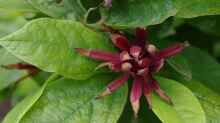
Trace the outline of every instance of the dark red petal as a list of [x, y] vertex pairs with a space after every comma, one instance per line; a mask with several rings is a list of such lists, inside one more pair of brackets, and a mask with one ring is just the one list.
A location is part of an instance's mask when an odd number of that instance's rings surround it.
[[154, 72], [159, 72], [164, 65], [165, 60], [163, 58], [161, 59], [155, 59], [153, 62], [151, 68], [153, 73]]
[[150, 65], [151, 61], [149, 58], [145, 58], [141, 59], [138, 63], [141, 67], [148, 67]]
[[103, 92], [97, 97], [96, 98], [98, 99], [107, 95], [111, 94], [113, 92], [125, 83], [125, 80], [126, 82], [129, 78], [129, 75], [125, 74], [126, 75], [121, 76], [109, 84], [104, 92]]
[[13, 69], [17, 70], [15, 69], [20, 70], [27, 70], [28, 74], [23, 76], [18, 79], [17, 79], [15, 83], [19, 82], [25, 79], [35, 75], [39, 72], [39, 69], [34, 66], [30, 64], [24, 63], [19, 63], [15, 64], [11, 64], [5, 65], [1, 65], [1, 67], [8, 69]]
[[23, 70], [26, 69], [26, 70], [35, 68], [38, 69], [36, 67], [30, 64], [22, 63], [18, 63], [16, 64], [11, 64], [5, 65], [1, 65], [1, 67], [8, 69], [19, 69]]
[[148, 33], [146, 29], [144, 28], [139, 28], [141, 27], [137, 28], [136, 29], [136, 40], [135, 44], [136, 44], [142, 47], [145, 47], [146, 43], [148, 36], [147, 38], [148, 34]]
[[189, 44], [187, 43], [179, 43], [177, 44], [176, 44], [172, 46], [161, 50], [158, 55], [159, 57], [164, 58], [170, 57], [182, 52]]
[[127, 38], [119, 34], [114, 33], [114, 34], [111, 35], [111, 38], [114, 45], [119, 48], [119, 49], [128, 51], [130, 47], [130, 44]]
[[136, 36], [139, 41], [146, 41], [147, 39], [148, 34], [147, 29], [139, 27], [137, 28], [136, 29]]
[[23, 70], [27, 70], [29, 74], [29, 76], [32, 76], [38, 73], [39, 71], [39, 69], [34, 66], [30, 64], [24, 63], [19, 63], [15, 64], [11, 64], [5, 65], [1, 65], [1, 67], [8, 69], [12, 69]]
[[75, 48], [76, 51], [82, 55], [98, 60], [105, 61], [119, 61], [120, 59], [119, 55], [118, 54], [114, 54], [109, 52], [107, 52], [96, 50], [89, 50], [81, 48]]
[[143, 80], [139, 77], [137, 77], [133, 82], [131, 93], [130, 98], [130, 103], [131, 101], [133, 112], [134, 110], [135, 117], [137, 117], [140, 106], [140, 100], [142, 93], [142, 82]]
[[171, 98], [167, 95], [166, 94], [160, 87], [157, 81], [153, 79], [152, 80], [151, 85], [152, 87], [157, 93], [161, 98], [170, 104], [172, 104]]
[[120, 62], [116, 62], [114, 63], [113, 61], [112, 66], [112, 70], [117, 72], [121, 70], [121, 66], [122, 66]]
[[142, 49], [141, 47], [137, 46], [132, 46], [130, 49], [130, 53], [133, 57], [138, 58], [141, 53]]
[[150, 109], [152, 108], [152, 104], [151, 95], [153, 90], [152, 89], [150, 85], [150, 81], [149, 78], [145, 77], [147, 78], [144, 78], [143, 84], [144, 94], [147, 101]]

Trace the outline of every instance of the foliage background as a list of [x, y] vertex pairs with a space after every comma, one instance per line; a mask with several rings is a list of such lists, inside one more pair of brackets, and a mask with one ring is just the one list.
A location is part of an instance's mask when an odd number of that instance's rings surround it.
[[[219, 63], [220, 57], [220, 0], [192, 0], [188, 1], [182, 0], [114, 0], [112, 8], [108, 9], [102, 6], [103, 0], [0, 0], [0, 52], [1, 56], [0, 61], [1, 65], [20, 62], [26, 62], [34, 65], [41, 70], [38, 74], [17, 83], [16, 80], [27, 74], [27, 71], [0, 69], [0, 118], [3, 123], [84, 123], [145, 123], [149, 122], [156, 123], [220, 123], [220, 67]], [[73, 53], [73, 48], [78, 47], [103, 49], [110, 51], [117, 51], [110, 43], [108, 35], [100, 31], [99, 20], [115, 28], [124, 30], [128, 36], [133, 37], [132, 32], [135, 27], [142, 26], [147, 26], [150, 32], [149, 36], [151, 42], [161, 49], [177, 41], [180, 42], [187, 41], [192, 45], [184, 53], [168, 60], [164, 69], [159, 73], [158, 78], [162, 87], [172, 98], [175, 105], [172, 107], [166, 104], [155, 95], [153, 97], [153, 110], [148, 110], [146, 102], [142, 99], [141, 109], [138, 119], [134, 118], [129, 102], [127, 99], [130, 82], [115, 93], [101, 100], [95, 100], [94, 97], [103, 90], [107, 83], [111, 81], [115, 75], [105, 70], [93, 72], [93, 70], [98, 63]], [[10, 110], [12, 111], [5, 115]]]

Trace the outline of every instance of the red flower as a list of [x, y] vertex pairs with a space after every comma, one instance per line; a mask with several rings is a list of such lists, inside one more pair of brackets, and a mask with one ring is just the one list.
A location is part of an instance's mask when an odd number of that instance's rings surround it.
[[122, 72], [123, 74], [115, 80], [109, 84], [104, 92], [100, 94], [97, 98], [100, 98], [107, 95], [112, 93], [118, 88], [123, 85], [125, 81], [127, 81], [131, 76], [133, 79], [133, 83], [130, 96], [130, 101], [136, 117], [139, 109], [139, 101], [143, 93], [151, 109], [151, 95], [154, 90], [162, 99], [171, 104], [172, 104], [170, 97], [166, 95], [164, 91], [160, 87], [157, 81], [154, 79], [153, 74], [159, 72], [163, 66], [166, 58], [173, 56], [183, 51], [187, 44], [185, 43], [179, 43], [165, 49], [159, 51], [154, 45], [147, 43], [147, 33], [146, 29], [142, 28], [136, 28], [136, 38], [134, 42], [129, 42], [127, 38], [116, 32], [112, 32], [111, 37], [113, 44], [121, 50], [121, 52], [116, 54], [114, 53], [107, 52], [96, 50], [89, 50], [81, 48], [76, 48], [76, 51], [82, 55], [89, 57], [96, 60], [104, 61], [105, 62], [97, 67], [98, 68], [105, 66], [108, 66], [112, 70], [118, 72]]

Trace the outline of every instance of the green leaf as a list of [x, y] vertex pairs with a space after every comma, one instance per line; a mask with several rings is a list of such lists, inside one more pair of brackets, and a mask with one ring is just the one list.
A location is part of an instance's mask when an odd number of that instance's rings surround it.
[[[27, 74], [25, 71], [17, 70], [8, 70], [4, 68], [0, 67], [0, 90], [1, 90], [7, 87], [15, 82], [21, 77]], [[1, 59], [0, 60], [0, 65], [13, 64], [18, 62], [22, 62], [14, 56], [12, 55], [4, 49], [2, 48], [0, 48]]]
[[219, 90], [220, 84], [219, 82], [220, 78], [220, 66], [218, 62], [207, 53], [203, 51], [198, 48], [192, 47], [188, 48], [183, 53], [183, 54], [187, 59], [192, 72], [192, 77], [193, 79], [201, 81], [206, 86], [213, 90], [219, 94], [220, 94], [220, 88]]
[[[58, 80], [49, 83], [46, 87], [42, 95], [28, 111], [25, 112], [27, 113], [18, 119], [16, 114], [24, 110], [22, 109], [18, 110], [17, 111], [18, 107], [14, 107], [16, 108], [10, 112], [3, 123], [35, 123], [33, 122], [42, 123], [71, 123], [69, 122], [76, 123], [116, 123], [121, 113], [126, 102], [127, 96], [127, 87], [125, 86], [122, 87], [114, 93], [108, 96], [98, 100], [94, 98], [105, 88], [105, 87], [108, 82], [112, 81], [112, 77], [105, 75], [99, 75], [88, 80], [80, 81], [62, 78]], [[22, 104], [18, 105], [21, 106]]]
[[191, 24], [193, 26], [197, 28], [206, 33], [210, 34], [214, 36], [220, 36], [220, 16], [218, 15], [214, 15], [216, 16], [205, 16], [192, 19], [188, 20], [187, 22]]
[[151, 25], [158, 24], [162, 22], [166, 19], [171, 16], [176, 16], [185, 18], [189, 18], [194, 17], [207, 15], [220, 14], [220, 1], [216, 0], [192, 0], [188, 1], [182, 0], [116, 0], [114, 1], [113, 2], [113, 6], [110, 10], [106, 10], [102, 11], [103, 18], [105, 18], [107, 24], [116, 27], [125, 28], [141, 26], [146, 26]]
[[30, 95], [32, 95], [37, 92], [40, 88], [40, 87], [37, 83], [36, 81], [31, 78], [26, 78], [28, 79], [25, 79], [19, 82], [13, 90], [13, 93], [11, 97], [11, 101], [14, 106], [16, 104], [25, 98], [26, 97]]
[[27, 21], [22, 17], [18, 16], [14, 17], [10, 17], [9, 15], [4, 13], [5, 14], [1, 14], [3, 13], [0, 9], [0, 37], [2, 37], [7, 35], [15, 31], [23, 26]]
[[189, 66], [188, 62], [185, 57], [181, 55], [177, 55], [177, 56], [167, 59], [168, 64], [175, 70], [188, 80], [191, 80], [192, 79], [192, 75], [191, 70]]
[[0, 45], [6, 48], [12, 53], [21, 59], [42, 69], [49, 72], [55, 72], [64, 76], [69, 77], [75, 79], [85, 79], [97, 73], [99, 73], [102, 71], [94, 71], [95, 67], [99, 64], [98, 62], [85, 57], [80, 55], [74, 51], [74, 48], [87, 48], [104, 50], [108, 51], [112, 51], [114, 50], [113, 46], [110, 41], [102, 35], [102, 33], [95, 32], [92, 30], [85, 27], [81, 24], [77, 22], [71, 21], [62, 20], [46, 19], [39, 19], [33, 21], [20, 30], [11, 35], [4, 38], [0, 39]]
[[219, 43], [220, 39], [219, 38], [217, 43], [216, 41], [213, 45], [213, 55], [216, 57], [220, 57], [220, 41]]
[[0, 0], [0, 9], [3, 9], [8, 11], [21, 12], [36, 12], [36, 8], [35, 10], [31, 5], [26, 2], [26, 0]]
[[178, 17], [187, 18], [191, 18], [200, 16], [209, 15], [216, 15], [220, 14], [220, 1], [212, 0], [193, 0], [189, 1], [181, 0], [174, 0], [176, 4], [179, 11], [178, 12], [176, 16]]
[[207, 123], [216, 123], [220, 122], [220, 95], [216, 93], [210, 89], [205, 86], [200, 82], [194, 80], [192, 81], [187, 81], [189, 82], [183, 81], [183, 84], [189, 88], [199, 100], [205, 112], [206, 116]]
[[26, 98], [21, 102], [17, 105], [16, 106], [15, 108], [8, 113], [3, 121], [3, 123], [19, 123], [22, 118], [29, 110], [35, 103], [40, 97], [42, 94], [45, 88], [49, 82], [49, 81], [45, 83], [43, 87], [42, 87], [34, 94], [30, 96], [29, 96]]
[[148, 104], [147, 106], [146, 101], [144, 97], [141, 99], [141, 103], [140, 105], [141, 107], [138, 114], [138, 117], [136, 117], [135, 118], [134, 113], [131, 106], [130, 100], [128, 98], [126, 106], [118, 122], [116, 123], [161, 123], [161, 122], [158, 118], [153, 112], [153, 111], [149, 109]]
[[157, 81], [158, 80], [160, 84], [162, 89], [170, 96], [172, 100], [174, 105], [172, 106], [161, 100], [158, 96], [154, 95], [153, 94], [153, 99], [152, 103], [153, 105], [153, 109], [154, 113], [158, 116], [163, 123], [205, 123], [205, 114], [199, 102], [192, 92], [181, 84], [176, 82], [176, 81], [159, 77], [157, 77]]
[[82, 20], [86, 12], [86, 10], [82, 5], [80, 0], [28, 0], [28, 2], [36, 8], [43, 12], [44, 13], [50, 16], [57, 18], [66, 18]]
[[48, 79], [51, 74], [52, 73], [45, 72], [43, 71], [39, 71], [41, 72], [37, 72], [39, 73], [33, 76], [32, 75], [32, 79], [38, 83], [39, 85], [43, 85], [46, 80]]

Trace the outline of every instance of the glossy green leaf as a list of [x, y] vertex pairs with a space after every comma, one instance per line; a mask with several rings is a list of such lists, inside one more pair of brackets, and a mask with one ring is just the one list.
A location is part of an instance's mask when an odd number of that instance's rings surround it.
[[210, 89], [205, 86], [201, 83], [197, 81], [193, 80], [193, 81], [183, 82], [183, 84], [189, 88], [199, 100], [205, 112], [206, 116], [207, 123], [216, 123], [220, 122], [220, 95], [216, 93]]
[[167, 61], [170, 66], [184, 77], [189, 80], [192, 79], [192, 75], [191, 70], [189, 66], [188, 62], [185, 57], [181, 55], [178, 55], [174, 57], [168, 59]]
[[92, 30], [87, 28], [80, 23], [72, 21], [61, 20], [47, 19], [38, 19], [28, 24], [23, 28], [15, 33], [4, 38], [0, 39], [0, 45], [6, 48], [12, 53], [21, 59], [42, 69], [49, 72], [55, 72], [64, 76], [76, 79], [85, 79], [95, 74], [101, 72], [93, 70], [99, 63], [95, 61], [80, 55], [73, 49], [76, 48], [87, 48], [105, 50], [109, 51], [113, 51], [114, 49], [110, 41], [106, 38], [100, 33], [95, 32]]
[[9, 11], [24, 12], [36, 12], [36, 8], [35, 10], [31, 5], [26, 2], [26, 0], [0, 0], [0, 9], [3, 9]]
[[[21, 77], [27, 74], [25, 71], [17, 70], [8, 70], [4, 68], [0, 67], [0, 90], [1, 90], [7, 87], [13, 83]], [[3, 48], [0, 48], [0, 52], [1, 56], [0, 61], [0, 65], [13, 64], [18, 62], [22, 62], [14, 56], [12, 55]]]
[[176, 5], [178, 9], [178, 12], [176, 16], [178, 17], [189, 18], [201, 16], [208, 15], [216, 15], [220, 14], [220, 1], [216, 0], [192, 0], [188, 1], [182, 0], [174, 0], [174, 2]]
[[28, 0], [28, 2], [36, 8], [43, 12], [44, 13], [50, 16], [57, 18], [66, 18], [82, 20], [86, 11], [86, 10], [82, 5], [80, 0]]
[[162, 22], [166, 19], [171, 16], [176, 16], [185, 18], [189, 18], [194, 17], [206, 15], [220, 14], [220, 1], [216, 0], [192, 0], [188, 1], [182, 0], [117, 0], [113, 1], [113, 7], [109, 10], [102, 11], [103, 18], [105, 18], [108, 25], [111, 25], [116, 27], [127, 28], [131, 27], [144, 26], [157, 24]]
[[[21, 107], [18, 111], [18, 106], [8, 115], [3, 123], [36, 123], [34, 122], [41, 123], [76, 123], [116, 123], [121, 113], [126, 102], [127, 96], [127, 88], [125, 85], [118, 90], [113, 94], [98, 100], [94, 98], [99, 94], [99, 93], [103, 91], [108, 82], [112, 81], [112, 77], [105, 75], [99, 75], [88, 80], [80, 81], [68, 79], [63, 78], [49, 83], [46, 87], [43, 93], [31, 108], [27, 111], [25, 115], [24, 115], [18, 119], [16, 114], [24, 110]], [[24, 105], [21, 103], [19, 106]], [[25, 101], [22, 102], [25, 103]]]
[[158, 80], [160, 84], [162, 89], [171, 97], [173, 104], [173, 106], [172, 106], [161, 100], [158, 96], [154, 95], [153, 96], [153, 102], [152, 100], [153, 106], [153, 110], [163, 123], [204, 123], [206, 122], [205, 118], [205, 114], [199, 102], [196, 97], [195, 97], [191, 91], [181, 84], [176, 82], [176, 81], [159, 77], [157, 77], [157, 81]]
[[207, 53], [203, 51], [198, 48], [192, 47], [188, 48], [183, 53], [183, 54], [187, 59], [192, 72], [192, 77], [193, 79], [201, 81], [205, 85], [211, 89], [212, 89], [219, 94], [220, 94], [220, 88], [219, 90], [220, 84], [219, 82], [220, 78], [220, 66], [218, 62]]

